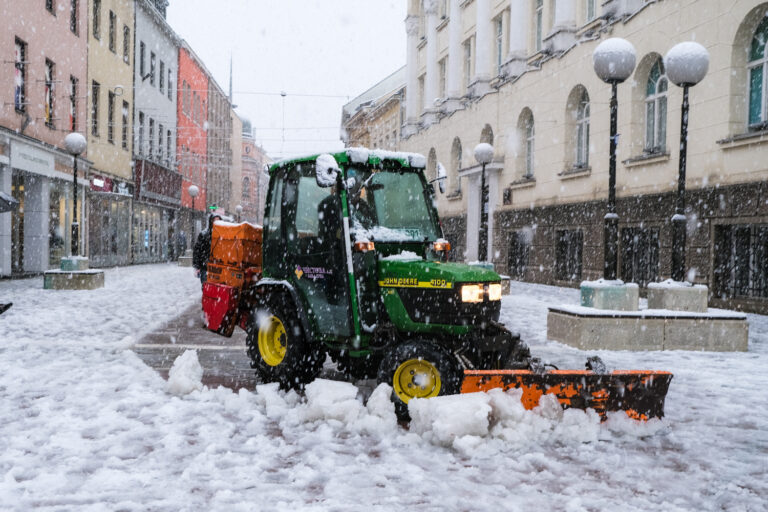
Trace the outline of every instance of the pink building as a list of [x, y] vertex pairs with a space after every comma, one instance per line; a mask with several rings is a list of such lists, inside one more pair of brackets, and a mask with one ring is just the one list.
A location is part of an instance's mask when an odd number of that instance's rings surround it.
[[[87, 83], [87, 0], [46, 0], [31, 2], [2, 2], [2, 37], [0, 41], [0, 65], [4, 66], [0, 79], [0, 190], [21, 202], [19, 208], [12, 213], [0, 213], [0, 275], [40, 272], [59, 265], [60, 259], [69, 253], [73, 202], [72, 157], [63, 150], [63, 138], [71, 131], [85, 132]], [[84, 154], [78, 164], [79, 176], [77, 220], [82, 224], [82, 210], [85, 179], [81, 179], [89, 167]]]

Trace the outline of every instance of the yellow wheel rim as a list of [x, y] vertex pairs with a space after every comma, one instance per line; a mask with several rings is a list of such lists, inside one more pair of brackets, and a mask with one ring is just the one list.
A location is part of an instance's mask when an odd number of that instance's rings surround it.
[[427, 398], [437, 396], [441, 388], [441, 380], [440, 373], [436, 367], [428, 361], [421, 359], [411, 359], [404, 362], [396, 369], [393, 379], [393, 389], [402, 402], [407, 403], [413, 398]]
[[273, 367], [279, 365], [283, 360], [286, 354], [287, 340], [286, 331], [283, 324], [279, 318], [272, 316], [265, 322], [259, 326], [258, 337], [258, 346], [260, 354], [266, 364]]

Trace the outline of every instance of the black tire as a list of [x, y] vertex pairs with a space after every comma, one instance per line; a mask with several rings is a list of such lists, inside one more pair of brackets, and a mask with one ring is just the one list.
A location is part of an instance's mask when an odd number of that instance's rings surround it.
[[307, 338], [296, 315], [297, 310], [294, 306], [291, 299], [283, 295], [277, 295], [266, 300], [264, 304], [255, 308], [249, 319], [247, 330], [247, 351], [251, 361], [251, 365], [262, 382], [279, 382], [282, 389], [299, 389], [316, 378], [322, 368], [326, 356], [319, 344], [311, 343]]
[[407, 403], [413, 398], [425, 398], [455, 394], [460, 391], [462, 376], [461, 366], [454, 356], [438, 345], [429, 341], [415, 340], [392, 347], [385, 355], [380, 365], [377, 378], [378, 383], [386, 383], [393, 387], [392, 399], [398, 419], [402, 421], [410, 420]]

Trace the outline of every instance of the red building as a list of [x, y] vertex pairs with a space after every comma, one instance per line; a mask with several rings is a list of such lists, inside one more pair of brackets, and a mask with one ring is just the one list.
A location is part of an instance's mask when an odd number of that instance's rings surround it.
[[[177, 141], [176, 145], [178, 168], [182, 178], [181, 202], [182, 216], [186, 215], [190, 224], [195, 223], [194, 228], [189, 231], [196, 234], [202, 227], [207, 205], [207, 148], [208, 76], [200, 60], [194, 53], [186, 42], [182, 42], [179, 52], [177, 108]], [[199, 194], [193, 199], [189, 193], [190, 185], [198, 186]]]

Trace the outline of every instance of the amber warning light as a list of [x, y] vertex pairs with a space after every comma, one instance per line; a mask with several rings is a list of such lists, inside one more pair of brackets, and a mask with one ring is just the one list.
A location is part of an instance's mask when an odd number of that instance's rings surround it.
[[354, 242], [354, 250], [357, 252], [365, 252], [372, 251], [376, 248], [374, 242], [366, 241], [360, 242]]

